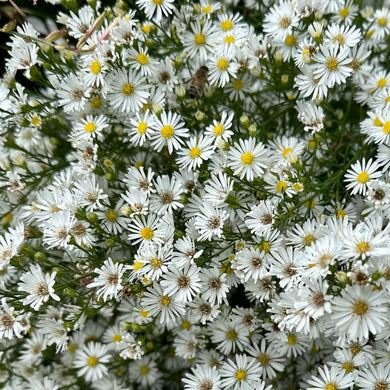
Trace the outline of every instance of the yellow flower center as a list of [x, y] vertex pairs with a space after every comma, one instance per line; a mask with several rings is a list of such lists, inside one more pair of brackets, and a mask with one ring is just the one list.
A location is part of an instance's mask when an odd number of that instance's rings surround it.
[[262, 366], [267, 366], [269, 363], [271, 359], [270, 358], [267, 354], [263, 353], [261, 354], [257, 357], [257, 359]]
[[371, 247], [370, 243], [365, 241], [362, 241], [356, 245], [356, 251], [361, 254], [363, 254], [367, 252]]
[[217, 63], [219, 69], [222, 70], [226, 70], [228, 68], [229, 64], [228, 60], [226, 58], [222, 58], [218, 61], [218, 65]]
[[211, 12], [212, 9], [210, 5], [206, 6], [205, 5], [202, 9], [202, 13], [203, 13], [207, 14]]
[[337, 390], [337, 387], [334, 383], [330, 383], [326, 385], [325, 390]]
[[113, 336], [112, 341], [115, 343], [120, 342], [122, 340], [122, 336], [118, 334], [117, 334]]
[[363, 316], [368, 310], [368, 305], [367, 303], [359, 299], [355, 301], [352, 307], [352, 311], [356, 314], [360, 316]]
[[387, 121], [383, 126], [383, 132], [387, 134], [390, 134], [390, 121]]
[[145, 318], [148, 316], [149, 312], [150, 311], [141, 310], [140, 313], [141, 316]]
[[203, 45], [205, 44], [206, 40], [206, 39], [205, 35], [200, 33], [195, 36], [194, 41], [198, 46]]
[[[150, 370], [148, 366], [143, 365], [143, 366], [140, 367], [140, 372], [142, 375], [146, 375], [148, 374]], [[153, 2], [157, 1], [158, 0], [153, 0]]]
[[134, 271], [138, 271], [143, 265], [143, 262], [139, 261], [138, 261], [136, 262], [135, 262], [133, 266], [134, 270]]
[[137, 130], [139, 134], [144, 134], [146, 132], [147, 128], [147, 124], [145, 122], [141, 121], [138, 125]]
[[96, 130], [96, 126], [93, 122], [89, 122], [84, 126], [84, 130], [89, 133], [91, 133], [95, 131]]
[[87, 362], [88, 366], [93, 367], [97, 365], [98, 363], [98, 359], [96, 357], [92, 356], [90, 356], [87, 360]]
[[297, 341], [296, 335], [292, 334], [289, 334], [288, 336], [287, 343], [290, 345], [295, 345]]
[[283, 181], [279, 181], [281, 182], [278, 182], [276, 186], [276, 190], [279, 192], [282, 192], [286, 190], [287, 188], [287, 183]]
[[237, 332], [233, 329], [229, 329], [231, 330], [228, 330], [226, 334], [226, 338], [229, 340], [236, 340], [237, 338]]
[[217, 136], [221, 136], [224, 132], [225, 128], [224, 127], [220, 122], [216, 127], [215, 125], [214, 131], [214, 135]]
[[96, 109], [100, 107], [102, 102], [100, 97], [92, 97], [90, 100], [90, 106], [91, 104], [92, 108], [95, 108]]
[[165, 125], [161, 130], [161, 135], [166, 139], [171, 138], [174, 134], [174, 130], [172, 126], [168, 125]]
[[363, 171], [364, 172], [359, 173], [357, 177], [357, 180], [358, 182], [363, 184], [368, 182], [369, 180], [369, 176], [367, 172]]
[[149, 63], [149, 59], [148, 58], [144, 53], [140, 53], [137, 57], [137, 61], [142, 65], [147, 65]]
[[373, 123], [374, 123], [374, 126], [378, 126], [378, 127], [383, 125], [381, 121], [380, 121], [378, 117], [376, 117]]
[[345, 18], [349, 15], [349, 11], [348, 7], [346, 7], [341, 10], [339, 12], [340, 17]]
[[240, 382], [246, 379], [247, 377], [247, 375], [246, 370], [237, 370], [235, 374], [235, 378]]
[[181, 328], [185, 330], [189, 330], [191, 327], [191, 323], [188, 321], [183, 321], [181, 325]]
[[68, 351], [72, 353], [74, 353], [78, 348], [78, 344], [74, 343], [70, 343], [68, 346]]
[[124, 84], [122, 88], [122, 92], [125, 96], [129, 96], [133, 94], [134, 92], [134, 86], [131, 84], [128, 83]]
[[269, 252], [271, 248], [271, 244], [267, 241], [264, 241], [258, 246], [259, 250], [262, 250], [267, 253]]
[[347, 372], [345, 373], [349, 373], [353, 371], [354, 370], [354, 366], [351, 362], [348, 362], [344, 363], [342, 367], [343, 367], [343, 369]]
[[313, 235], [309, 234], [305, 236], [303, 242], [304, 240], [304, 245], [307, 246], [311, 246], [312, 243], [316, 241], [316, 239]]
[[31, 118], [31, 123], [35, 126], [39, 126], [41, 123], [41, 121], [39, 117], [35, 116]]
[[283, 157], [286, 158], [287, 158], [289, 154], [293, 151], [292, 148], [286, 148], [282, 153]]
[[233, 88], [237, 90], [241, 90], [243, 88], [243, 84], [244, 85], [242, 80], [238, 79], [237, 79], [235, 80], [234, 80], [233, 84]]
[[93, 74], [95, 74], [95, 75], [100, 73], [101, 71], [101, 66], [99, 62], [98, 61], [94, 61], [90, 66], [90, 69]]
[[342, 218], [343, 220], [346, 214], [342, 209], [338, 209], [337, 211], [336, 218], [338, 219]]
[[378, 80], [377, 84], [378, 88], [382, 88], [387, 84], [387, 80], [384, 78], [380, 78], [382, 79]]
[[108, 210], [106, 214], [106, 218], [107, 220], [112, 222], [117, 220], [117, 216], [118, 216], [116, 211], [112, 210]]
[[162, 4], [164, 0], [152, 0], [154, 4], [158, 6]]
[[151, 25], [150, 24], [146, 24], [142, 27], [142, 31], [147, 34], [150, 32]]
[[345, 44], [345, 37], [343, 35], [339, 34], [333, 37], [333, 42], [337, 42], [336, 41], [341, 45]]
[[151, 262], [152, 267], [155, 268], [161, 268], [162, 262], [162, 260], [158, 258], [153, 258]]
[[254, 158], [253, 154], [249, 152], [246, 152], [242, 155], [241, 160], [245, 165], [251, 165], [253, 163], [254, 159]]
[[164, 306], [169, 306], [171, 303], [171, 298], [165, 295], [162, 295], [160, 299], [160, 303]]
[[230, 20], [226, 20], [221, 23], [221, 26], [222, 30], [226, 31], [232, 29], [234, 25], [232, 21]]
[[199, 157], [201, 153], [201, 149], [198, 147], [193, 147], [190, 151], [189, 153], [192, 158], [197, 158]]
[[152, 239], [154, 234], [152, 229], [149, 227], [144, 227], [140, 232], [141, 237], [144, 239], [148, 240]]
[[384, 27], [387, 25], [387, 19], [385, 18], [379, 18], [377, 22], [379, 26]]
[[291, 46], [295, 45], [296, 41], [296, 37], [293, 35], [288, 35], [285, 40], [285, 44], [288, 46]]
[[224, 38], [225, 44], [226, 42], [229, 46], [230, 44], [235, 42], [235, 37], [232, 35], [228, 35]]
[[373, 36], [374, 30], [371, 30], [367, 32], [366, 35], [367, 38], [371, 38], [372, 34]]
[[327, 67], [329, 71], [333, 71], [337, 70], [338, 66], [338, 63], [336, 58], [335, 57], [331, 57], [327, 59], [326, 66]]

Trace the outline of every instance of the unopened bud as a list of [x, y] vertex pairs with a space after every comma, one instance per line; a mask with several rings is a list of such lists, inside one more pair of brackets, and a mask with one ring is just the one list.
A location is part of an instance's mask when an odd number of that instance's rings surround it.
[[2, 27], [1, 31], [4, 32], [9, 32], [13, 31], [16, 26], [16, 20], [13, 20], [9, 22]]
[[54, 42], [60, 38], [61, 38], [66, 35], [67, 31], [64, 29], [60, 30], [57, 30], [52, 32], [43, 39], [47, 42]]

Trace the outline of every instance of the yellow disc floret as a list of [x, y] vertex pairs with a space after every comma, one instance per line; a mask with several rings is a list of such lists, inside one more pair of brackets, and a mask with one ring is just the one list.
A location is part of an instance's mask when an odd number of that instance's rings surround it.
[[242, 155], [241, 160], [245, 165], [251, 165], [254, 161], [254, 156], [253, 154], [249, 152], [246, 152]]
[[152, 239], [154, 234], [152, 229], [149, 227], [144, 227], [140, 232], [141, 237], [144, 239], [148, 240]]
[[161, 134], [163, 138], [167, 139], [172, 137], [174, 134], [174, 129], [173, 127], [169, 125], [165, 125], [161, 130]]
[[89, 122], [84, 126], [84, 130], [89, 133], [91, 133], [95, 131], [97, 127], [96, 127], [95, 123], [91, 122]]

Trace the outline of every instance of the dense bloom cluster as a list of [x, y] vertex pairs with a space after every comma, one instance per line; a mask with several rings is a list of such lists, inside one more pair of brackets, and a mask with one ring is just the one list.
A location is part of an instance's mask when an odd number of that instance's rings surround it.
[[390, 389], [390, 1], [372, 2], [345, 0], [215, 1], [123, 0], [111, 7], [100, 1], [88, 1], [78, 9], [57, 11], [56, 20], [59, 29], [45, 37], [28, 20], [16, 27], [4, 26], [10, 34], [5, 70], [0, 82], [0, 379], [4, 389], [97, 389], [269, 390], [274, 389]]

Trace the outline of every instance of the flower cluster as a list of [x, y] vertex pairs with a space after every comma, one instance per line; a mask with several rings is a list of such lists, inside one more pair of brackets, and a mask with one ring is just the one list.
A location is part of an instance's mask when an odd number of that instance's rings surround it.
[[0, 82], [0, 340], [1, 350], [0, 381], [5, 389], [114, 389], [259, 390], [282, 389], [390, 389], [390, 1], [382, 1], [378, 9], [363, 1], [339, 0], [224, 1], [122, 0], [111, 6], [92, 0], [78, 8], [59, 11], [55, 19], [59, 29], [45, 36], [28, 21], [19, 26], [5, 25], [2, 31], [10, 33], [5, 70]]

